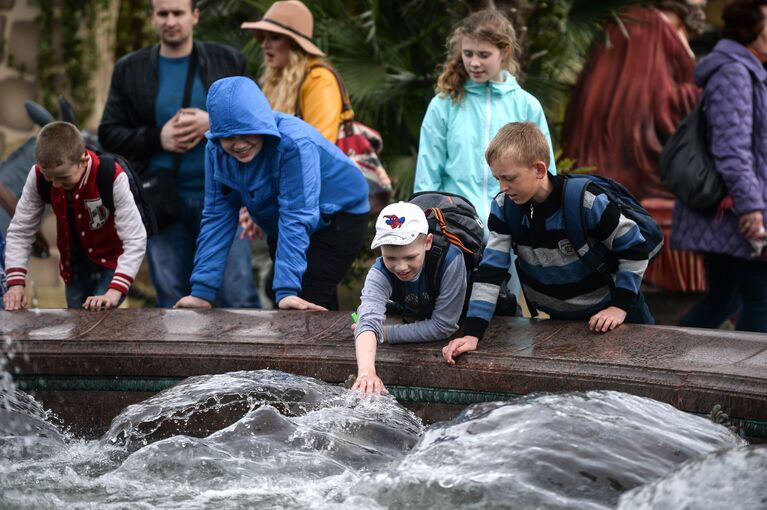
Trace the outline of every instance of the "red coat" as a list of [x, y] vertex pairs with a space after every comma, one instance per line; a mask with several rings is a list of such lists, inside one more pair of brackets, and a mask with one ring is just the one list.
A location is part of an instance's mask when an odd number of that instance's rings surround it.
[[[73, 263], [72, 236], [77, 236], [85, 254], [92, 263], [114, 270], [115, 274], [109, 287], [126, 294], [137, 272], [144, 254], [146, 242], [146, 233], [129, 187], [127, 174], [116, 164], [113, 182], [115, 211], [110, 211], [102, 202], [97, 181], [99, 157], [89, 150], [90, 160], [78, 185], [70, 191], [55, 187], [50, 187], [50, 200], [57, 222], [57, 245], [60, 255], [59, 271], [66, 284], [70, 283]], [[40, 223], [45, 204], [37, 187], [38, 178], [42, 178], [39, 167], [35, 166], [29, 176], [8, 232], [6, 255], [8, 285], [25, 285], [26, 268], [32, 241]], [[67, 193], [71, 193], [77, 231], [71, 232], [67, 203]]]

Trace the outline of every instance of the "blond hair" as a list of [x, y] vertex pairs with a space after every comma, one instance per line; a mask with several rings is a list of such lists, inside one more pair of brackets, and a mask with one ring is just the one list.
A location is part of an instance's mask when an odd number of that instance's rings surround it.
[[55, 121], [43, 127], [38, 135], [35, 148], [35, 162], [45, 169], [51, 169], [67, 163], [74, 164], [79, 162], [85, 150], [84, 140], [81, 133], [77, 127], [70, 123], [61, 121]]
[[475, 13], [464, 19], [454, 30], [447, 43], [447, 59], [443, 66], [443, 70], [437, 81], [437, 90], [443, 97], [448, 96], [457, 103], [462, 101], [464, 93], [464, 85], [469, 77], [464, 65], [462, 57], [462, 41], [464, 37], [468, 37], [492, 44], [501, 51], [501, 68], [506, 70], [511, 74], [516, 76], [519, 72], [519, 65], [515, 59], [518, 48], [515, 30], [511, 22], [498, 9], [486, 9]]
[[503, 126], [497, 133], [486, 149], [485, 156], [488, 165], [492, 165], [500, 159], [511, 158], [514, 163], [531, 167], [537, 162], [542, 161], [548, 169], [550, 162], [550, 153], [548, 143], [545, 136], [535, 123], [528, 122], [511, 122]]
[[266, 66], [259, 82], [263, 92], [273, 110], [289, 114], [295, 114], [300, 97], [300, 90], [308, 72], [309, 61], [317, 58], [307, 53], [291, 40], [288, 63], [285, 67], [278, 69]]

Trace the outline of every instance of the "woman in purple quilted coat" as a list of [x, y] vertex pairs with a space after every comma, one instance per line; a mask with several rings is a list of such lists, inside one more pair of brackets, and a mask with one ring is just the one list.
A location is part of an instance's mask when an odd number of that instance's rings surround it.
[[675, 206], [671, 242], [673, 248], [705, 252], [708, 293], [681, 321], [682, 326], [715, 328], [740, 310], [736, 330], [767, 332], [767, 253], [764, 249], [767, 208], [767, 72], [763, 64], [767, 61], [767, 0], [735, 0], [724, 9], [722, 18], [725, 22], [722, 39], [710, 54], [702, 58], [696, 69], [696, 82], [704, 88], [703, 99], [705, 105], [711, 154], [728, 190], [728, 195], [721, 203], [717, 214], [709, 215], [696, 213], [677, 202]]

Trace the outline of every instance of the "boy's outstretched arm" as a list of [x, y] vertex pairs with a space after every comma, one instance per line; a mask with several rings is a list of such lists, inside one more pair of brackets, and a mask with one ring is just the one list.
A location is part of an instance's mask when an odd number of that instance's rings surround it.
[[385, 390], [382, 380], [377, 376], [375, 368], [375, 361], [377, 346], [376, 334], [372, 331], [364, 331], [358, 335], [355, 341], [355, 346], [358, 369], [357, 377], [352, 389], [359, 390], [367, 394], [376, 393], [380, 393]]
[[[613, 330], [624, 322], [628, 311], [637, 301], [643, 276], [649, 262], [649, 254], [646, 242], [638, 226], [634, 221], [622, 214], [620, 208], [610, 201], [605, 193], [592, 194], [588, 187], [583, 202], [592, 202], [585, 210], [586, 224], [589, 235], [600, 241], [618, 259], [618, 266], [615, 275], [615, 284], [611, 291], [612, 295], [611, 305], [592, 316], [589, 321], [589, 330], [596, 332], [605, 332]], [[593, 195], [593, 201], [589, 196]]]
[[[494, 313], [501, 286], [511, 264], [511, 255], [512, 247], [511, 230], [504, 219], [505, 215], [502, 208], [505, 204], [504, 196], [501, 192], [492, 203], [490, 214], [488, 218], [489, 238], [483, 254], [483, 258], [474, 277], [472, 291], [467, 310], [464, 332], [465, 336], [453, 340], [443, 348], [443, 357], [448, 364], [455, 364], [454, 357], [466, 352], [476, 349], [478, 342], [482, 337]], [[515, 207], [512, 202], [509, 206]]]

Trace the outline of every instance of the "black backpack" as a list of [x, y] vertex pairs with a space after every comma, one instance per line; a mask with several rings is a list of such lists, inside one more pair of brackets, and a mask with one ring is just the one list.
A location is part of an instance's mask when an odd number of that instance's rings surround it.
[[[587, 174], [564, 175], [564, 186], [562, 194], [562, 208], [566, 234], [579, 258], [585, 262], [592, 270], [607, 276], [610, 271], [606, 262], [605, 253], [595, 248], [588, 240], [583, 203], [584, 194], [589, 184], [593, 184], [607, 195], [608, 199], [619, 208], [622, 214], [636, 223], [647, 244], [649, 263], [659, 255], [665, 242], [662, 230], [652, 217], [623, 185], [606, 177]], [[505, 208], [506, 217], [512, 236], [512, 242], [516, 252], [516, 244], [514, 240], [519, 238], [519, 234], [522, 223], [522, 213], [519, 206]], [[608, 277], [608, 281], [612, 286], [612, 279]]]
[[682, 204], [697, 212], [712, 212], [726, 195], [726, 186], [721, 176], [716, 169], [714, 161], [708, 150], [705, 109], [702, 98], [694, 108], [680, 124], [663, 148], [660, 160], [660, 174], [662, 184], [668, 188]]
[[[131, 193], [138, 209], [148, 237], [154, 235], [158, 230], [156, 220], [151, 208], [144, 198], [140, 181], [131, 166], [122, 157], [109, 153], [101, 152], [92, 148], [87, 148], [99, 156], [99, 164], [97, 176], [97, 184], [103, 205], [114, 215], [115, 209], [113, 191], [114, 176], [116, 167], [115, 163], [119, 164], [127, 176]], [[51, 203], [51, 183], [38, 174], [37, 181], [38, 192], [45, 203]]]
[[[451, 244], [461, 249], [467, 273], [467, 297], [471, 291], [472, 275], [482, 258], [484, 226], [473, 205], [462, 196], [446, 192], [427, 191], [413, 194], [408, 201], [418, 206], [425, 212], [429, 227], [429, 231], [433, 236], [432, 248], [427, 252], [425, 261], [427, 290], [432, 297], [436, 298], [440, 283], [444, 259]], [[395, 283], [392, 298], [393, 303], [402, 303], [404, 287]], [[463, 308], [469, 303], [467, 299]]]

